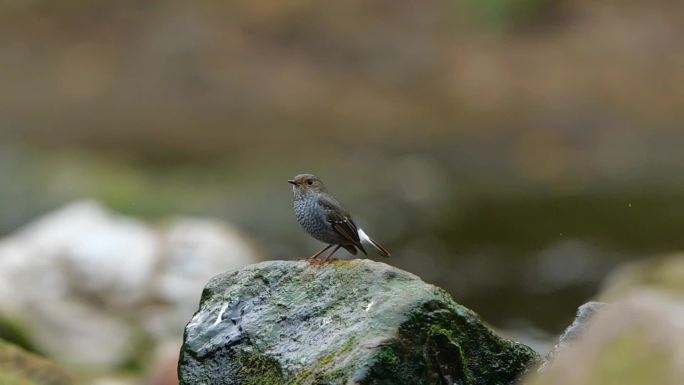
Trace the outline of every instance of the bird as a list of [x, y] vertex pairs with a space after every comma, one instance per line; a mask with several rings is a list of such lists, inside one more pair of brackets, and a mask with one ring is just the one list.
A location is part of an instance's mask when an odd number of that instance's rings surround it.
[[319, 256], [332, 247], [335, 248], [322, 262], [329, 262], [334, 254], [342, 247], [353, 255], [357, 255], [357, 250], [361, 250], [367, 256], [363, 243], [370, 245], [383, 257], [390, 257], [390, 252], [366, 234], [362, 229], [357, 226], [350, 215], [326, 188], [320, 178], [312, 174], [300, 174], [287, 182], [293, 185], [294, 201], [294, 213], [299, 223], [306, 232], [316, 239], [328, 245], [308, 259], [317, 261]]

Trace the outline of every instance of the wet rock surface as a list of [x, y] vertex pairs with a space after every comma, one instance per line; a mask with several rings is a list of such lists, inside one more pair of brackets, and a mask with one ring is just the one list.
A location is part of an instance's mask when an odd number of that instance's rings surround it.
[[366, 260], [353, 260], [318, 266], [302, 261], [277, 261], [261, 263], [215, 277], [206, 285], [198, 311], [187, 325], [179, 365], [180, 384], [443, 384], [481, 385], [511, 384], [538, 359], [537, 353], [526, 346], [498, 337], [470, 310], [456, 303], [442, 290], [421, 281], [418, 277], [385, 264]]

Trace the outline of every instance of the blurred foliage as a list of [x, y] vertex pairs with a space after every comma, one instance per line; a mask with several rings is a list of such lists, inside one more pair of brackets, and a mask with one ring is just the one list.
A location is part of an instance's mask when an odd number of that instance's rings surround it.
[[[507, 140], [508, 135], [533, 138], [545, 131], [588, 147], [609, 147], [613, 140], [619, 148], [640, 134], [650, 136], [644, 144], [660, 147], [659, 157], [673, 157], [667, 138], [682, 139], [677, 127], [682, 118], [684, 51], [678, 41], [684, 29], [676, 16], [684, 10], [680, 3], [662, 0], [650, 2], [558, 2], [546, 0], [516, 0], [399, 2], [383, 0], [324, 3], [268, 0], [231, 2], [117, 2], [69, 0], [57, 3], [48, 1], [13, 1], [0, 4], [0, 57], [3, 61], [0, 98], [0, 133], [11, 139], [54, 144], [96, 146], [113, 151], [127, 151], [151, 158], [173, 160], [187, 158], [208, 160], [255, 147], [299, 146], [302, 136], [309, 143], [333, 141], [350, 145], [429, 145], [458, 138]], [[608, 149], [606, 157], [617, 156]], [[574, 160], [583, 154], [569, 154]]]
[[463, 3], [469, 15], [469, 19], [473, 19], [485, 27], [492, 28], [508, 28], [521, 27], [540, 20], [544, 20], [543, 16], [553, 5], [557, 5], [558, 0], [464, 0]]
[[0, 316], [0, 339], [32, 352], [36, 352], [36, 348], [32, 342], [29, 334], [21, 324], [7, 317]]
[[594, 367], [590, 385], [631, 385], [654, 384], [663, 384], [667, 383], [669, 363], [673, 359], [665, 354], [654, 349], [645, 348], [652, 344], [646, 333], [636, 330], [631, 333], [618, 337], [602, 348], [599, 360]]
[[0, 339], [0, 384], [7, 385], [69, 385], [76, 384], [75, 378], [58, 366], [36, 355], [25, 351], [18, 347], [4, 341]]
[[130, 347], [130, 353], [123, 362], [121, 362], [117, 369], [117, 373], [121, 375], [128, 375], [143, 374], [150, 366], [154, 364], [153, 359], [150, 353], [150, 348], [155, 346], [155, 340], [142, 330], [137, 330], [136, 335], [132, 340], [136, 342]]

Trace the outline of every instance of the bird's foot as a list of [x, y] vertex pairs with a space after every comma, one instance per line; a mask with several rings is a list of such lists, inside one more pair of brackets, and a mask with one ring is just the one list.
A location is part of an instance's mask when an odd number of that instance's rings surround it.
[[332, 263], [339, 260], [338, 258], [334, 258], [331, 256], [329, 256], [322, 260], [322, 264], [327, 264]]
[[309, 258], [305, 260], [310, 264], [316, 266], [322, 266], [328, 264], [329, 264], [340, 261], [338, 258], [321, 259], [315, 258]]

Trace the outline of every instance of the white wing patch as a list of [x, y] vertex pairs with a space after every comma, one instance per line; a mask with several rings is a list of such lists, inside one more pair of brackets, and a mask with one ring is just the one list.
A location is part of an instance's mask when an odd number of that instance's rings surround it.
[[372, 243], [369, 236], [360, 228], [358, 228], [358, 234], [361, 241], [364, 241], [368, 243]]

